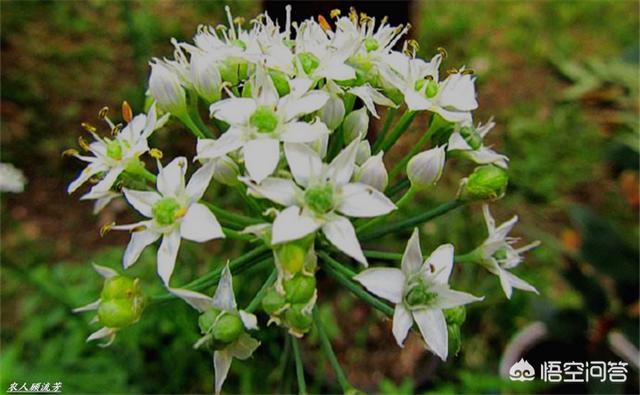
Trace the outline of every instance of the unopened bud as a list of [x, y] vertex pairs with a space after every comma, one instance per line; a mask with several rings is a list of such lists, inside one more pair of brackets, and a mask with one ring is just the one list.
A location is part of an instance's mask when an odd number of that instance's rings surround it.
[[319, 116], [322, 122], [324, 122], [331, 131], [337, 129], [344, 119], [345, 114], [345, 110], [344, 103], [338, 96], [332, 95], [326, 103], [321, 109], [319, 113]]
[[213, 178], [217, 181], [225, 185], [232, 186], [238, 185], [239, 183], [238, 177], [239, 173], [239, 169], [236, 163], [232, 159], [225, 155], [217, 159], [215, 165]]
[[311, 327], [312, 323], [312, 319], [311, 314], [305, 311], [306, 304], [301, 303], [299, 304], [294, 304], [286, 311], [285, 316], [285, 321], [288, 326], [293, 329], [297, 332], [302, 333], [306, 333]]
[[406, 172], [408, 177], [411, 182], [412, 187], [419, 188], [426, 188], [435, 184], [441, 177], [444, 167], [446, 154], [444, 145], [420, 153], [414, 156], [408, 163]]
[[504, 196], [508, 183], [508, 175], [505, 169], [492, 165], [485, 165], [476, 168], [472, 174], [467, 178], [462, 180], [458, 198], [465, 201], [482, 200], [497, 200]]
[[447, 324], [455, 325], [459, 326], [463, 324], [466, 318], [466, 310], [464, 306], [460, 306], [452, 308], [443, 310]]
[[149, 81], [149, 91], [154, 98], [161, 109], [177, 115], [186, 112], [186, 95], [178, 77], [163, 61], [157, 61], [151, 64], [152, 69]]
[[448, 355], [456, 355], [460, 351], [461, 345], [461, 337], [460, 326], [455, 324], [447, 326], [448, 336]]
[[388, 183], [388, 175], [382, 159], [383, 151], [367, 159], [360, 168], [355, 172], [355, 180], [362, 183], [369, 185], [378, 190], [383, 192], [386, 188]]
[[371, 156], [371, 149], [370, 144], [368, 140], [364, 140], [359, 143], [357, 152], [356, 157], [356, 163], [357, 165], [361, 165], [365, 163]]
[[125, 327], [134, 323], [139, 320], [142, 310], [142, 306], [134, 299], [114, 299], [101, 301], [97, 312], [98, 318], [101, 324], [108, 328], [120, 328]]
[[212, 328], [211, 333], [214, 339], [223, 343], [230, 343], [237, 339], [245, 330], [241, 319], [236, 315], [231, 313], [225, 312], [222, 316], [218, 318]]
[[355, 139], [360, 137], [366, 135], [368, 128], [369, 123], [369, 119], [366, 108], [363, 107], [348, 114], [345, 119], [343, 125], [343, 131], [344, 143], [348, 144]]
[[201, 54], [193, 53], [191, 56], [190, 65], [191, 65], [190, 69], [193, 86], [198, 94], [199, 95], [210, 103], [214, 102], [220, 99], [221, 94], [222, 80], [221, 76], [215, 61], [211, 58]]
[[283, 282], [283, 285], [287, 300], [293, 303], [303, 303], [308, 302], [315, 292], [316, 286], [316, 280], [314, 276], [309, 276], [298, 273], [292, 278]]
[[118, 275], [106, 279], [103, 288], [101, 295], [101, 300], [106, 300], [126, 298], [132, 298], [138, 294], [139, 294], [137, 281], [128, 277]]

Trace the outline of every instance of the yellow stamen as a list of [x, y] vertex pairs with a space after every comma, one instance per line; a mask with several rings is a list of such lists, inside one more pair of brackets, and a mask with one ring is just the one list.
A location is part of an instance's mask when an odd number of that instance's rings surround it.
[[468, 69], [464, 69], [461, 73], [464, 75], [471, 75], [475, 74], [475, 70], [471, 68], [466, 68]]
[[334, 9], [330, 11], [330, 18], [334, 19], [335, 18], [339, 17], [341, 14], [341, 10], [339, 9]]
[[82, 122], [81, 125], [84, 129], [90, 133], [95, 133], [97, 129], [92, 125], [88, 123], [84, 122]]
[[175, 214], [175, 218], [178, 219], [179, 219], [185, 216], [187, 212], [187, 209], [183, 207], [181, 207]]
[[104, 119], [106, 117], [109, 110], [110, 109], [106, 106], [99, 111], [98, 116], [100, 119]]
[[152, 148], [149, 152], [149, 153], [151, 157], [157, 159], [161, 159], [163, 156], [163, 152], [156, 148]]
[[441, 56], [443, 60], [447, 58], [448, 54], [445, 48], [441, 47], [438, 47], [437, 50]]
[[132, 109], [127, 101], [123, 101], [122, 106], [122, 112], [123, 118], [127, 123], [131, 122], [131, 121], [133, 117]]
[[113, 226], [115, 226], [115, 222], [111, 222], [111, 223], [104, 224], [100, 229], [99, 233], [100, 235], [100, 237], [104, 237], [104, 235], [112, 230]]
[[235, 23], [233, 24], [243, 25], [245, 21], [245, 18], [241, 17], [236, 17], [237, 18], [234, 18], [233, 22]]
[[111, 132], [112, 136], [114, 136], [118, 134], [121, 130], [123, 126], [123, 124], [121, 123], [119, 123], [112, 128]]
[[456, 74], [460, 72], [456, 69], [457, 68], [452, 67], [447, 70], [447, 73], [452, 74]]
[[140, 232], [146, 230], [146, 226], [142, 225], [140, 225], [130, 230], [130, 233]]
[[78, 136], [78, 143], [81, 148], [85, 151], [90, 151], [90, 148], [88, 144], [81, 135], [79, 138]]
[[79, 153], [76, 149], [70, 148], [65, 150], [64, 150], [61, 155], [62, 156], [74, 156], [79, 155]]

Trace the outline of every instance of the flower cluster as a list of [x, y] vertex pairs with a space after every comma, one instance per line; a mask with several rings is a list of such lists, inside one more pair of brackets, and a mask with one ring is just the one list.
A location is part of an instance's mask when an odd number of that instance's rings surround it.
[[[396, 231], [404, 231], [469, 202], [500, 199], [506, 191], [508, 159], [482, 142], [494, 123], [474, 126], [472, 113], [477, 105], [473, 71], [463, 66], [443, 74], [440, 69], [447, 53], [441, 49], [429, 61], [417, 57], [418, 42], [404, 39], [410, 26], [393, 26], [351, 9], [347, 16], [334, 9], [329, 22], [325, 17], [292, 23], [290, 6], [283, 27], [265, 13], [252, 20], [247, 30], [243, 18], [233, 18], [227, 7], [228, 25], [199, 27], [192, 43], [174, 41], [174, 58], [152, 60], [146, 114], [135, 115], [126, 101], [122, 108], [123, 125], [112, 122], [105, 108], [99, 114], [110, 128], [105, 137], [93, 125], [83, 124], [95, 141], [79, 140], [83, 153], [73, 148], [65, 152], [88, 164], [68, 188], [70, 194], [90, 180], [95, 184], [81, 199], [95, 201], [95, 212], [121, 196], [145, 219], [126, 225], [106, 224], [101, 231], [126, 230], [132, 234], [121, 261], [125, 270], [136, 262], [144, 249], [161, 239], [157, 252], [157, 272], [170, 296], [181, 298], [200, 312], [199, 323], [203, 338], [196, 343], [214, 351], [215, 389], [219, 393], [233, 358], [247, 359], [260, 344], [248, 333], [258, 329], [256, 316], [249, 312], [261, 306], [271, 322], [286, 328], [291, 335], [301, 337], [320, 322], [313, 312], [319, 296], [315, 276], [320, 268], [376, 307], [393, 316], [393, 334], [401, 347], [414, 322], [428, 349], [444, 360], [459, 348], [465, 305], [483, 298], [448, 288], [455, 261], [477, 263], [498, 277], [508, 298], [514, 288], [535, 291], [532, 286], [507, 271], [521, 263], [521, 253], [532, 247], [514, 248], [515, 239], [507, 237], [516, 219], [496, 228], [486, 205], [484, 209], [489, 238], [472, 253], [454, 257], [454, 245], [441, 245], [423, 262], [418, 230], [414, 230], [398, 267], [368, 267], [371, 253], [363, 250], [361, 242]], [[106, 280], [101, 299], [77, 311], [96, 310], [102, 328], [88, 339], [107, 337], [111, 343], [117, 331], [140, 320], [145, 299], [138, 282], [107, 268], [95, 267]], [[226, 237], [257, 242], [262, 245], [233, 260], [223, 268], [178, 288], [170, 284], [182, 238], [200, 243]], [[414, 194], [432, 189], [443, 174], [447, 158], [458, 156], [481, 165], [461, 182], [457, 197], [426, 214], [385, 226], [386, 216], [395, 216]], [[180, 156], [163, 165], [161, 151], [148, 145], [150, 136], [172, 118], [196, 136], [196, 169], [186, 182], [189, 160]], [[246, 310], [238, 310], [233, 292], [232, 272], [239, 273], [246, 264], [267, 261], [273, 262], [274, 272]], [[431, 113], [429, 126], [413, 149], [388, 172], [383, 157], [419, 113]], [[204, 198], [207, 190], [222, 185], [235, 190], [247, 207], [247, 215], [235, 213]], [[369, 118], [378, 118], [382, 107], [387, 107], [388, 120], [375, 136]], [[341, 256], [365, 267], [360, 273], [337, 261]], [[195, 291], [218, 284], [213, 299]], [[393, 120], [399, 108], [407, 108], [392, 128]], [[200, 113], [206, 108], [211, 119], [203, 122]], [[147, 170], [148, 162], [156, 162], [157, 172]], [[394, 310], [364, 289], [396, 306]]]

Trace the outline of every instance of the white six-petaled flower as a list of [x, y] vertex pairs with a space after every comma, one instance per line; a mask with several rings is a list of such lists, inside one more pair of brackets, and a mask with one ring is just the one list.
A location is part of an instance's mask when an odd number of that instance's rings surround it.
[[202, 242], [225, 237], [222, 229], [213, 213], [204, 205], [198, 202], [205, 192], [213, 175], [214, 163], [207, 163], [196, 171], [185, 186], [185, 173], [188, 165], [185, 157], [178, 157], [165, 167], [160, 166], [157, 178], [157, 191], [142, 191], [127, 189], [123, 190], [126, 199], [138, 212], [149, 219], [134, 224], [114, 226], [111, 229], [132, 231], [132, 238], [123, 255], [123, 265], [125, 269], [136, 262], [145, 247], [162, 237], [162, 241], [157, 254], [158, 273], [164, 283], [168, 285], [175, 263], [180, 243], [182, 238], [198, 242]]
[[482, 299], [470, 294], [450, 289], [448, 283], [453, 266], [454, 247], [450, 244], [440, 246], [423, 262], [417, 229], [415, 229], [408, 243], [402, 258], [401, 268], [370, 268], [353, 277], [372, 293], [395, 304], [393, 323], [393, 334], [398, 344], [402, 347], [405, 339], [415, 321], [428, 348], [445, 361], [448, 354], [448, 332], [443, 310], [471, 303]]
[[353, 217], [374, 217], [384, 215], [395, 209], [395, 205], [381, 192], [369, 185], [358, 182], [350, 182], [355, 168], [355, 159], [359, 143], [358, 138], [336, 156], [330, 164], [323, 164], [319, 155], [304, 144], [285, 144], [285, 154], [294, 180], [274, 177], [267, 178], [259, 184], [254, 183], [247, 179], [242, 179], [255, 195], [266, 198], [285, 207], [274, 220], [272, 232], [272, 243], [276, 244], [299, 239], [319, 229], [335, 247], [366, 266], [367, 262], [362, 251], [352, 223], [342, 215]]
[[476, 163], [481, 164], [489, 164], [491, 163], [503, 168], [507, 168], [508, 157], [498, 153], [483, 144], [484, 138], [495, 125], [492, 119], [485, 125], [478, 124], [477, 127], [462, 125], [455, 131], [450, 136], [447, 149], [449, 151], [460, 151]]

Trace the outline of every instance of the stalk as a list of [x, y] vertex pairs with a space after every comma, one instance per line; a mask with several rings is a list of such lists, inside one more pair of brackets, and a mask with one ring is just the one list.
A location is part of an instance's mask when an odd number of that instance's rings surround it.
[[319, 336], [321, 349], [329, 361], [333, 369], [339, 383], [344, 393], [348, 393], [352, 388], [347, 379], [332, 348], [331, 344], [327, 335], [317, 307], [313, 311], [313, 319]]
[[390, 107], [387, 112], [387, 115], [385, 121], [381, 130], [378, 134], [375, 142], [373, 146], [374, 152], [382, 144], [391, 124], [397, 113], [397, 109], [393, 107]]
[[198, 129], [205, 137], [210, 138], [214, 138], [213, 134], [203, 121], [200, 115], [198, 104], [198, 96], [194, 94], [191, 94], [189, 100], [189, 107], [190, 113], [189, 115], [192, 120]]
[[291, 340], [295, 361], [297, 382], [298, 384], [298, 392], [300, 395], [304, 395], [307, 393], [306, 389], [306, 385], [304, 376], [304, 372], [301, 353], [299, 341], [297, 338], [292, 337]]
[[263, 285], [260, 289], [256, 294], [253, 299], [245, 309], [245, 311], [250, 312], [254, 312], [261, 302], [270, 286], [274, 283], [277, 277], [277, 270], [274, 268], [269, 276]]
[[223, 219], [237, 225], [241, 228], [247, 226], [257, 224], [262, 222], [257, 219], [249, 217], [234, 213], [216, 206], [208, 202], [202, 201], [212, 212], [217, 218]]
[[414, 156], [419, 152], [429, 139], [433, 136], [435, 132], [439, 130], [441, 126], [439, 122], [431, 122], [427, 131], [423, 134], [419, 140], [411, 149], [408, 154], [403, 157], [394, 167], [389, 174], [389, 180], [396, 179], [394, 178], [404, 170], [410, 159]]
[[409, 127], [415, 118], [417, 113], [415, 111], [411, 111], [407, 110], [401, 117], [397, 122], [391, 132], [378, 148], [373, 150], [373, 155], [381, 151], [387, 151]]

